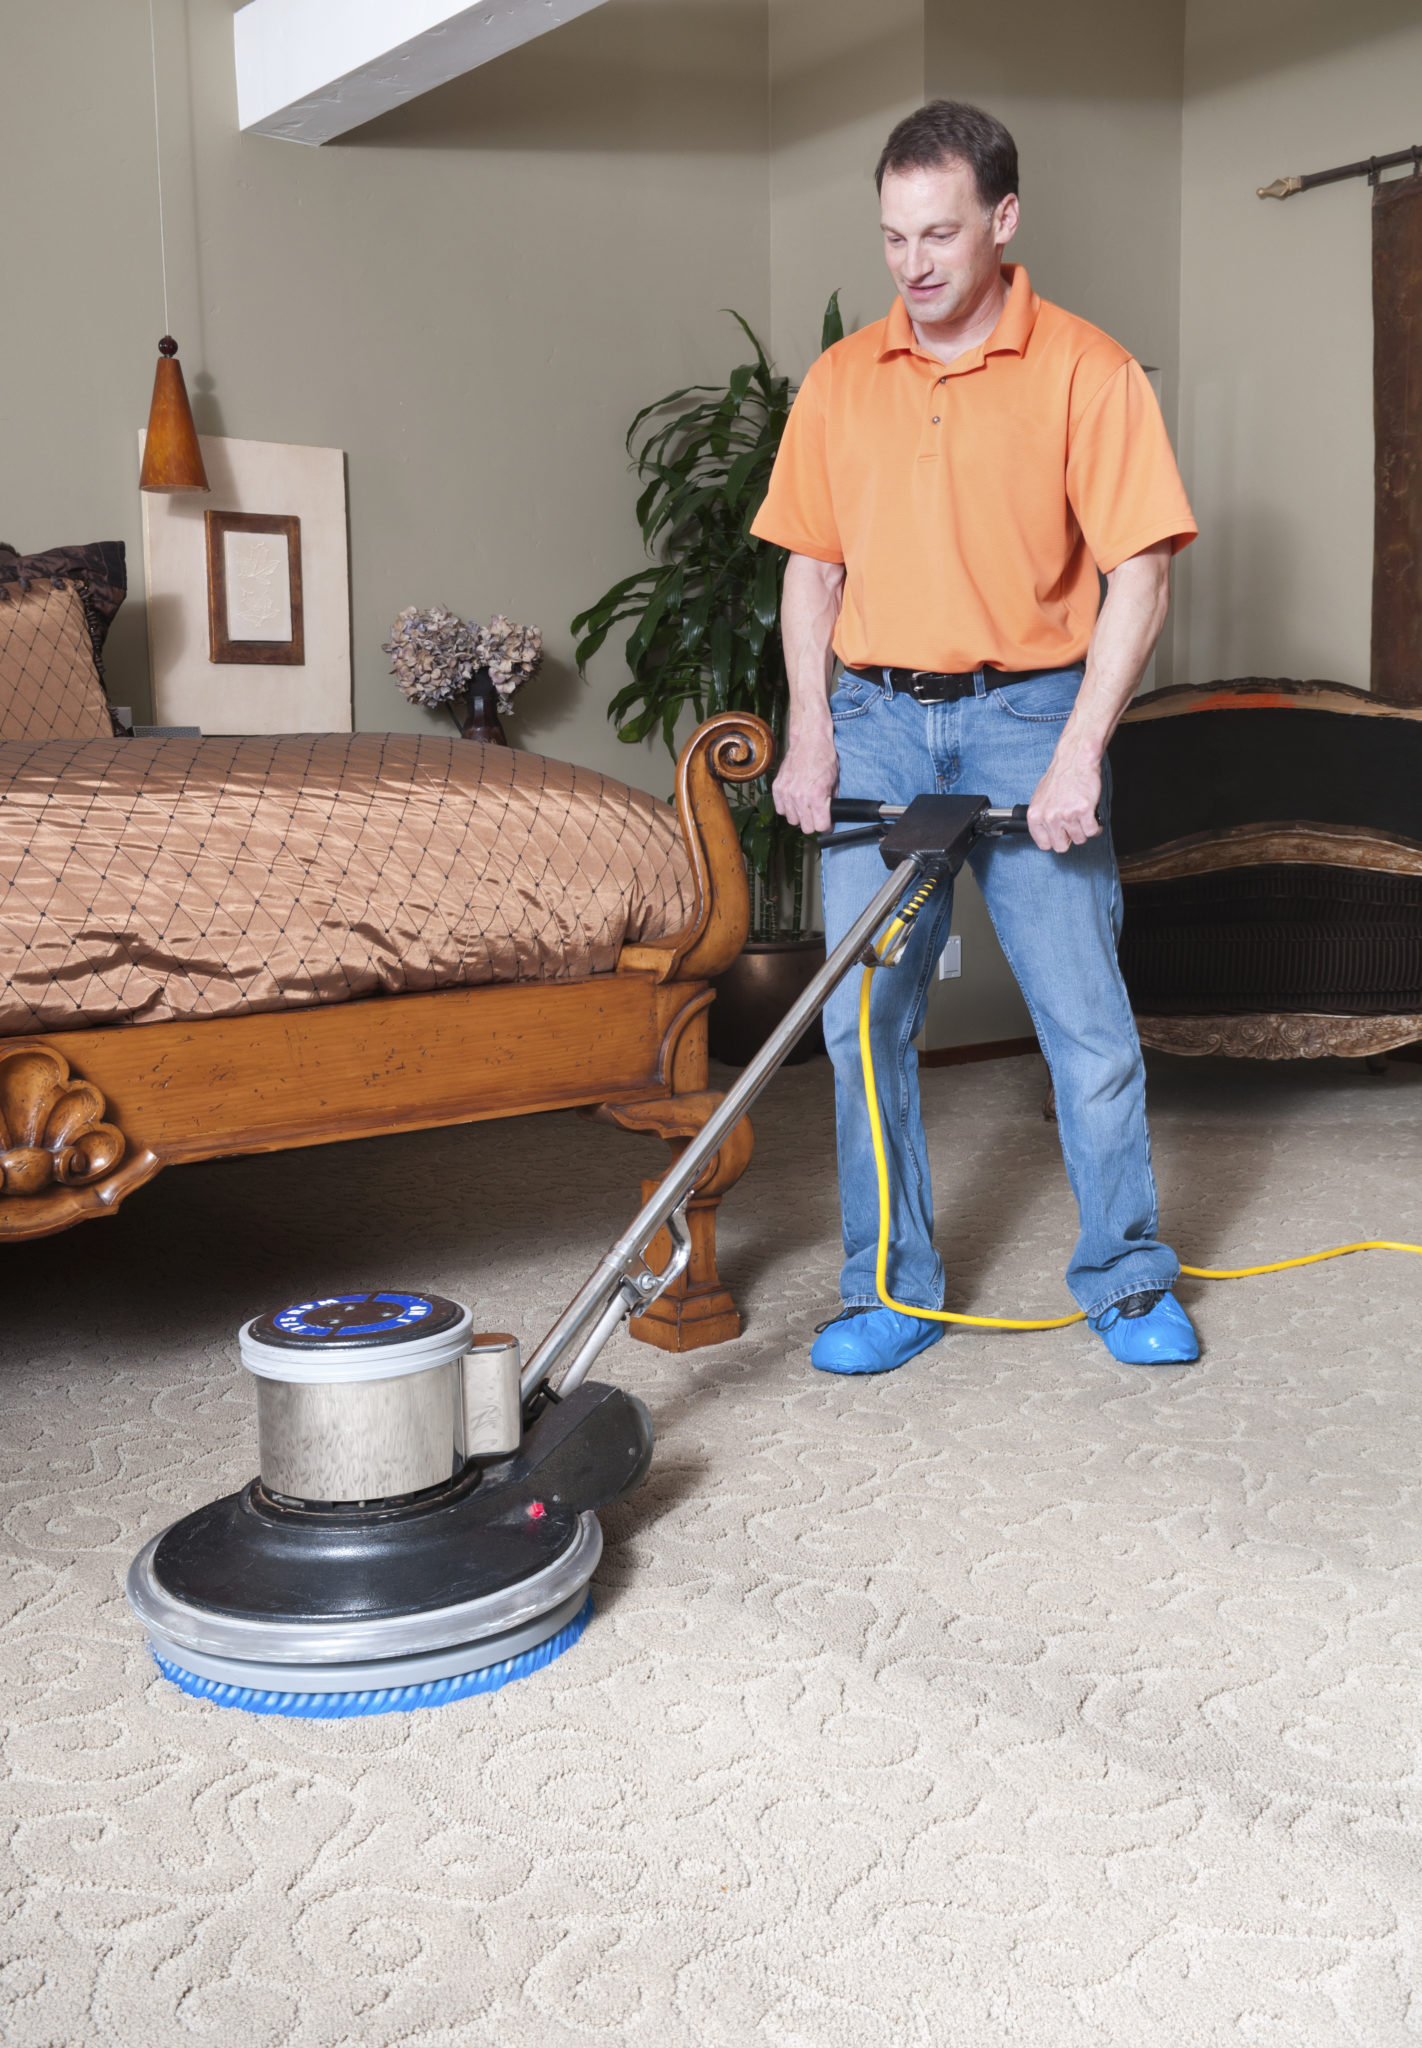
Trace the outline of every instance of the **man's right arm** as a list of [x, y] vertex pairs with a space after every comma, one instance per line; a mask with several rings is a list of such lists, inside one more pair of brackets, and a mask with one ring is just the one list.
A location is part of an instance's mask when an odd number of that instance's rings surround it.
[[790, 690], [786, 750], [772, 787], [776, 811], [807, 834], [829, 830], [829, 802], [838, 782], [838, 763], [829, 704], [834, 663], [832, 643], [845, 577], [844, 566], [791, 552], [785, 571], [781, 609], [781, 633]]

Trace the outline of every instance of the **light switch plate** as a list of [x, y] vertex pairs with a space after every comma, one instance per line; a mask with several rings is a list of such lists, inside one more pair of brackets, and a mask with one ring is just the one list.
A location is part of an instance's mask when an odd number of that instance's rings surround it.
[[961, 977], [961, 938], [955, 935], [949, 938], [940, 957], [937, 971], [939, 980], [944, 980]]

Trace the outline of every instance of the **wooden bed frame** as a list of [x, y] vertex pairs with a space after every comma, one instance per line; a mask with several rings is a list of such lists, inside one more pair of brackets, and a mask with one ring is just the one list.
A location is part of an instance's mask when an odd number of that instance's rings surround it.
[[[0, 1240], [36, 1237], [114, 1212], [126, 1197], [168, 1165], [574, 1107], [623, 1129], [659, 1135], [679, 1154], [722, 1098], [707, 1090], [706, 1014], [715, 994], [709, 983], [741, 951], [750, 923], [745, 867], [722, 785], [762, 775], [773, 753], [770, 730], [752, 715], [723, 713], [700, 726], [681, 753], [676, 778], [677, 811], [695, 877], [696, 911], [684, 930], [653, 943], [623, 947], [615, 972], [564, 983], [491, 984], [214, 1019], [106, 1027], [0, 1040]], [[744, 1119], [713, 1161], [688, 1208], [694, 1254], [687, 1272], [631, 1329], [643, 1340], [676, 1352], [738, 1336], [740, 1318], [715, 1269], [714, 1218], [720, 1196], [741, 1176], [751, 1156], [750, 1126]], [[671, 1252], [664, 1241], [648, 1257], [658, 1267]]]

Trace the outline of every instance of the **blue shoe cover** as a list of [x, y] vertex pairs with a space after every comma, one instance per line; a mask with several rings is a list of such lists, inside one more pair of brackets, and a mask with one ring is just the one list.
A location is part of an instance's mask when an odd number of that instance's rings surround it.
[[1198, 1340], [1191, 1321], [1169, 1289], [1146, 1315], [1130, 1318], [1121, 1316], [1115, 1303], [1090, 1323], [1117, 1362], [1138, 1365], [1162, 1365], [1194, 1362], [1199, 1356]]
[[822, 1329], [810, 1352], [811, 1364], [818, 1370], [847, 1375], [875, 1374], [895, 1369], [942, 1338], [947, 1326], [880, 1306], [869, 1310], [845, 1313]]

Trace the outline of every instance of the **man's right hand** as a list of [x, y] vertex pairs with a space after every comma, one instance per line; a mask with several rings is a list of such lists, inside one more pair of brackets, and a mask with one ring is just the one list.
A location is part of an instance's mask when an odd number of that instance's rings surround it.
[[829, 805], [838, 783], [839, 766], [831, 722], [826, 712], [822, 727], [817, 720], [813, 730], [796, 731], [793, 724], [786, 750], [771, 789], [775, 808], [787, 821], [809, 835], [828, 831], [831, 823]]
[[771, 789], [776, 809], [788, 822], [808, 834], [827, 831], [830, 824], [829, 802], [837, 787], [839, 770], [829, 699], [835, 665], [832, 644], [845, 576], [844, 566], [791, 552], [785, 568], [781, 608], [781, 628], [789, 693], [786, 750]]

